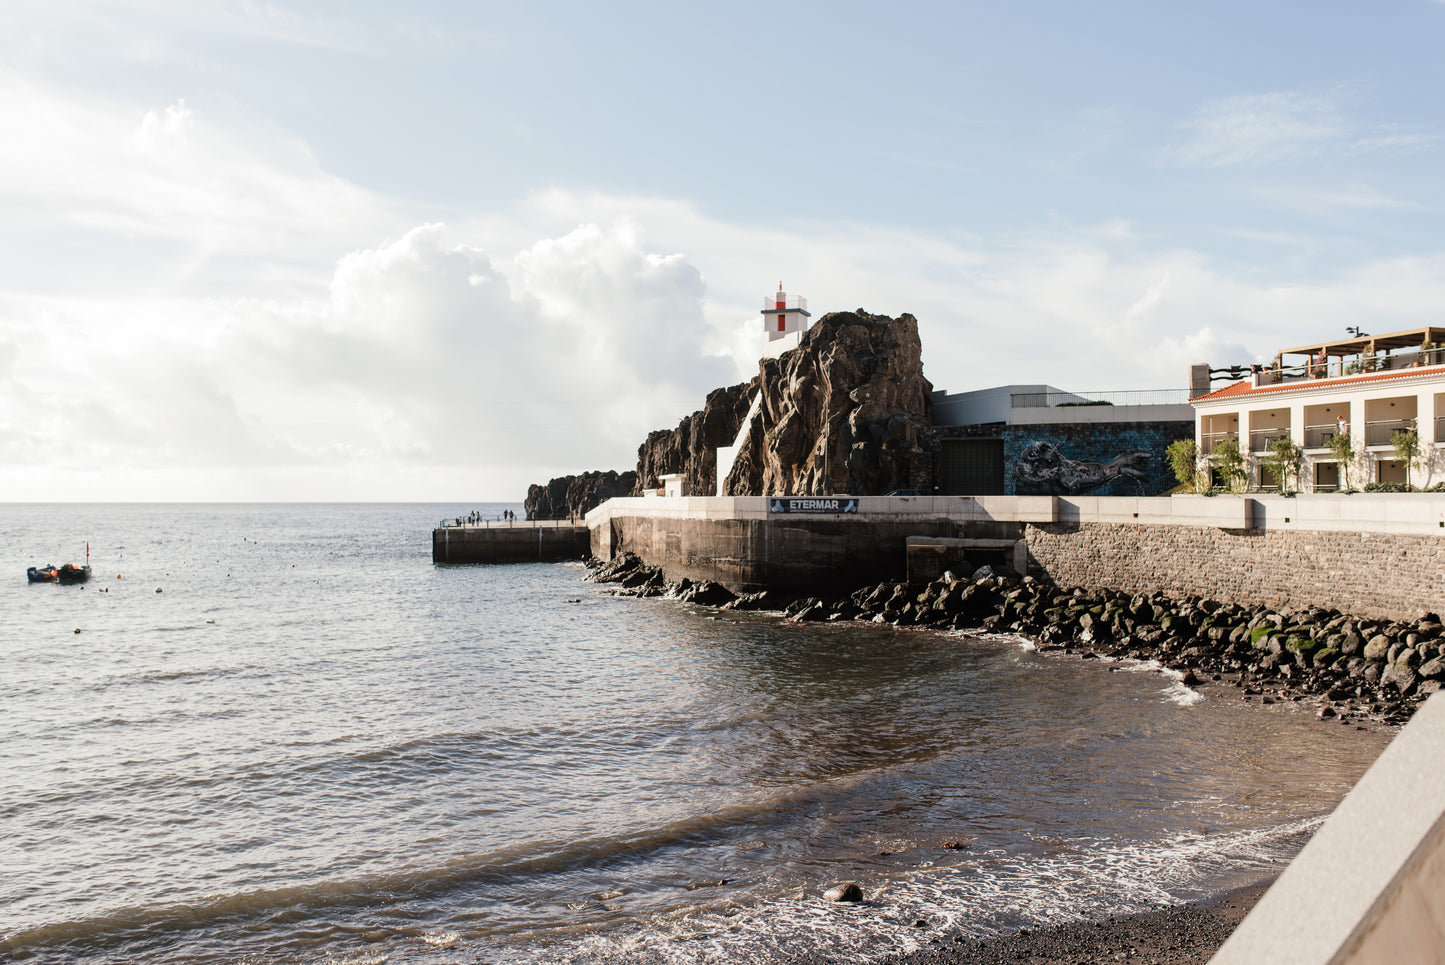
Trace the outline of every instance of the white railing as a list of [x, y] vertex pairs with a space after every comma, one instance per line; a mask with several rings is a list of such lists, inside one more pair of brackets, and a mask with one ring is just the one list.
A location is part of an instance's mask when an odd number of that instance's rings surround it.
[[1016, 393], [1011, 395], [1011, 408], [1049, 408], [1061, 406], [1113, 405], [1159, 405], [1188, 404], [1190, 392], [1186, 389], [1157, 389], [1102, 392], [1062, 392]]

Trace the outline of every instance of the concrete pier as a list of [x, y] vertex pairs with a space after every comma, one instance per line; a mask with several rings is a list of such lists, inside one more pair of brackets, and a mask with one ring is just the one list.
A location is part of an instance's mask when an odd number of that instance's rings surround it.
[[448, 564], [478, 564], [561, 561], [582, 559], [589, 551], [589, 532], [586, 526], [566, 521], [508, 521], [466, 525], [444, 525], [433, 530], [432, 562]]

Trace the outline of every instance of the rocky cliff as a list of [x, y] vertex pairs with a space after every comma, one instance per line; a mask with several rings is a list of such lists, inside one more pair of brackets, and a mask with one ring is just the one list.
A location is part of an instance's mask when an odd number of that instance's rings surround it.
[[529, 518], [555, 518], [587, 511], [613, 495], [639, 495], [644, 488], [658, 488], [662, 474], [684, 473], [688, 495], [716, 495], [716, 449], [733, 445], [757, 392], [763, 396], [720, 495], [882, 494], [898, 488], [931, 491], [935, 443], [931, 418], [931, 385], [922, 373], [921, 344], [914, 316], [881, 317], [862, 310], [826, 314], [805, 334], [799, 347], [775, 359], [762, 360], [756, 379], [709, 393], [704, 408], [683, 419], [675, 429], [653, 431], [639, 448], [636, 473], [589, 473], [552, 480], [547, 486], [531, 486], [525, 503]]
[[758, 383], [763, 394], [761, 407], [723, 487], [725, 495], [880, 494], [895, 489], [931, 488], [933, 439], [931, 408], [932, 385], [923, 375], [916, 318], [906, 313], [895, 319], [861, 310], [826, 314], [806, 333], [799, 347], [775, 359], [763, 360]]
[[715, 390], [708, 395], [704, 408], [683, 419], [675, 429], [652, 431], [638, 450], [637, 478], [641, 488], [658, 488], [662, 474], [685, 473], [687, 495], [716, 495], [716, 449], [732, 445], [756, 389], [756, 380]]
[[595, 471], [577, 475], [554, 478], [545, 485], [530, 485], [524, 504], [527, 520], [579, 518], [611, 497], [632, 495], [637, 485], [637, 472]]

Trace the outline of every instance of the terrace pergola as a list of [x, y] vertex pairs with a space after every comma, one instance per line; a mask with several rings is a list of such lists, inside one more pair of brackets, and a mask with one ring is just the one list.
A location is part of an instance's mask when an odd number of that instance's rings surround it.
[[[1343, 360], [1347, 358], [1375, 359], [1396, 349], [1418, 349], [1427, 342], [1439, 346], [1445, 342], [1445, 328], [1433, 326], [1378, 335], [1361, 335], [1354, 338], [1324, 342], [1283, 350], [1276, 355], [1274, 364], [1276, 369], [1299, 367], [1314, 375], [1343, 374]], [[1329, 362], [1331, 358], [1341, 360], [1340, 372], [1329, 373]], [[1286, 356], [1304, 356], [1303, 362], [1286, 362]], [[1312, 371], [1323, 362], [1322, 371]], [[1431, 360], [1425, 359], [1423, 364], [1432, 364]]]

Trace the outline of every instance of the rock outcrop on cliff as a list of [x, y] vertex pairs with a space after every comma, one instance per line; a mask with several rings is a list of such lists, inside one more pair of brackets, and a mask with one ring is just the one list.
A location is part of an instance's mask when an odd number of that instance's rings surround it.
[[[896, 489], [931, 489], [935, 444], [931, 418], [931, 385], [922, 373], [921, 344], [914, 316], [883, 317], [861, 310], [826, 314], [805, 334], [799, 346], [776, 359], [763, 359], [756, 379], [709, 393], [704, 408], [683, 419], [675, 429], [653, 431], [639, 448], [636, 473], [585, 473], [530, 487], [525, 506], [530, 519], [557, 518], [588, 511], [610, 496], [639, 495], [645, 488], [658, 488], [663, 474], [683, 473], [688, 495], [749, 495], [880, 494]], [[759, 392], [762, 396], [720, 494], [717, 490], [717, 448], [733, 446]]]
[[595, 471], [576, 475], [554, 478], [544, 485], [530, 485], [524, 504], [526, 518], [532, 520], [580, 517], [606, 500], [618, 496], [632, 495], [637, 485], [637, 472]]
[[640, 488], [658, 488], [663, 475], [681, 473], [685, 475], [685, 493], [696, 496], [716, 495], [716, 449], [731, 446], [748, 410], [757, 379], [752, 382], [714, 390], [708, 395], [704, 408], [683, 419], [675, 429], [652, 431], [638, 450], [637, 478]]
[[803, 495], [837, 493], [864, 495], [922, 487], [932, 475], [931, 383], [923, 376], [917, 320], [907, 313], [895, 319], [861, 310], [826, 314], [805, 334], [798, 348], [762, 362], [758, 384], [762, 393], [762, 403], [723, 487], [725, 495]]

